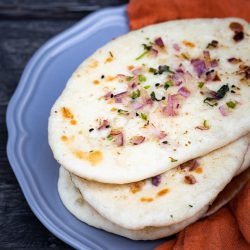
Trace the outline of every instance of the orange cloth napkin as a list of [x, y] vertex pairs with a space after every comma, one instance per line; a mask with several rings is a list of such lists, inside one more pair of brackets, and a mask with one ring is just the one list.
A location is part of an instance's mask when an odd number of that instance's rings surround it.
[[[205, 219], [199, 221], [181, 231], [175, 239], [167, 241], [155, 250], [223, 250], [246, 250], [250, 248], [250, 180], [243, 190], [225, 207], [221, 209], [213, 215]], [[150, 24], [171, 20], [190, 18], [235, 17], [240, 17], [250, 22], [250, 0], [130, 0], [128, 7], [129, 24], [132, 30], [140, 28]]]
[[250, 217], [249, 213], [250, 209], [250, 180], [242, 191], [229, 203], [227, 207], [222, 208], [213, 215], [205, 219], [199, 221], [189, 226], [180, 232], [175, 239], [167, 241], [154, 250], [250, 250]]
[[202, 18], [221, 17], [240, 17], [246, 20], [250, 21], [250, 0], [130, 0], [128, 7], [128, 13], [130, 25], [130, 29], [137, 29], [150, 24], [171, 20], [180, 19], [204, 17]]

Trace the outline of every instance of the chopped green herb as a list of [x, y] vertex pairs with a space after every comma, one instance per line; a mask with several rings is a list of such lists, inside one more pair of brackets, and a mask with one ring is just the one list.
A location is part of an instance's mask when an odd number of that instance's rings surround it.
[[111, 51], [109, 51], [110, 56], [113, 58], [113, 55]]
[[111, 141], [113, 138], [113, 136], [111, 134], [107, 136], [107, 139]]
[[144, 51], [143, 53], [136, 58], [136, 60], [139, 60], [145, 56], [148, 52], [149, 51]]
[[172, 161], [170, 162], [177, 162], [177, 159], [172, 158], [174, 157], [170, 157], [168, 158]]
[[228, 84], [226, 85], [222, 85], [218, 91], [216, 92], [214, 97], [209, 97], [205, 98], [203, 102], [207, 104], [212, 107], [218, 105], [217, 101], [215, 100], [219, 100], [223, 98], [229, 90], [229, 88]]
[[144, 75], [140, 75], [139, 74], [138, 79], [140, 82], [145, 82], [147, 80], [145, 76]]
[[156, 73], [157, 75], [157, 69], [150, 67], [149, 70], [150, 73]]
[[131, 81], [133, 78], [133, 76], [129, 76], [125, 79], [128, 81]]
[[198, 85], [199, 88], [202, 88], [203, 87], [205, 83], [203, 82], [199, 82]]
[[153, 47], [151, 45], [143, 44], [142, 45], [144, 49], [144, 50], [148, 51]]
[[236, 105], [236, 102], [230, 101], [225, 104], [229, 107], [229, 108], [234, 109]]
[[187, 206], [192, 207], [194, 206], [189, 204], [189, 205]]
[[138, 88], [137, 90], [132, 92], [131, 97], [132, 99], [136, 99], [136, 98], [140, 97], [140, 91]]
[[163, 144], [168, 144], [168, 141], [162, 141]]
[[157, 99], [154, 91], [153, 92], [152, 91], [150, 95], [152, 100], [155, 101], [161, 101], [163, 99]]
[[204, 120], [203, 123], [204, 128], [210, 128], [210, 127], [207, 120]]
[[223, 85], [216, 93], [216, 99], [222, 99], [226, 94], [229, 90], [229, 88], [228, 83], [227, 85]]
[[173, 82], [170, 80], [164, 83], [164, 89], [166, 90], [171, 86], [173, 86]]
[[118, 113], [122, 115], [128, 115], [130, 113], [128, 111], [120, 109], [118, 109]]
[[149, 85], [147, 85], [143, 87], [145, 88], [143, 89], [148, 89], [152, 86]]
[[146, 114], [144, 113], [140, 113], [140, 118], [146, 121], [147, 121], [148, 118]]
[[140, 60], [142, 58], [151, 50], [152, 46], [150, 45], [142, 44], [143, 48], [144, 48], [144, 52], [137, 57], [136, 60]]
[[160, 65], [158, 69], [158, 74], [163, 74], [165, 72], [169, 73], [173, 73], [175, 72], [171, 71], [169, 66], [167, 65]]
[[214, 98], [208, 97], [206, 98], [205, 98], [203, 102], [207, 104], [212, 107], [215, 106], [219, 105], [218, 104], [215, 100]]

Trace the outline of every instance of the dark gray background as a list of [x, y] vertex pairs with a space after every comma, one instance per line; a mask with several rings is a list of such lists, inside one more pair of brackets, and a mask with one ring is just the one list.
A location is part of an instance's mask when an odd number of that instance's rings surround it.
[[5, 115], [8, 102], [13, 94], [18, 83], [22, 72], [28, 60], [37, 49], [50, 38], [69, 27], [88, 14], [99, 9], [110, 6], [115, 6], [127, 3], [129, 0], [34, 0], [0, 0], [0, 249], [47, 249], [51, 248], [56, 249], [71, 249], [65, 244], [50, 233], [38, 220], [32, 213], [25, 200], [9, 164], [6, 153], [7, 133], [5, 121]]

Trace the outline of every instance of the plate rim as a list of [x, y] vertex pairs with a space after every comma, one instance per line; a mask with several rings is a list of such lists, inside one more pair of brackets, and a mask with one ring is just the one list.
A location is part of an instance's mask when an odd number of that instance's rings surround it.
[[[29, 81], [32, 83], [26, 95], [25, 93], [26, 98], [22, 98], [26, 89], [27, 81], [28, 79], [33, 77], [33, 73], [38, 66], [42, 68], [45, 66], [42, 64], [49, 56], [49, 52], [58, 45], [66, 41], [66, 43], [75, 37], [80, 35], [88, 35], [92, 24], [103, 26], [103, 21], [112, 18], [117, 18], [121, 21], [127, 23], [126, 10], [127, 5], [121, 5], [123, 6], [105, 8], [92, 13], [88, 15], [73, 25], [50, 39], [41, 46], [32, 56], [26, 65], [24, 69], [16, 89], [9, 102], [6, 113], [6, 122], [8, 134], [7, 149], [7, 156], [11, 167], [16, 177], [22, 192], [28, 204], [32, 211], [41, 223], [54, 235], [71, 246], [78, 249], [93, 249], [94, 246], [97, 250], [105, 249], [100, 247], [100, 245], [84, 237], [84, 245], [77, 239], [70, 235], [58, 226], [58, 224], [48, 218], [48, 214], [44, 212], [44, 210], [37, 205], [37, 202], [29, 187], [30, 178], [25, 178], [25, 174], [21, 171], [23, 167], [20, 163], [20, 154], [15, 154], [16, 152], [15, 148], [23, 148], [19, 146], [25, 143], [28, 135], [23, 126], [21, 116], [16, 111], [21, 110], [21, 106], [26, 104], [33, 91], [36, 87], [35, 81]], [[64, 48], [68, 45], [65, 43]]]

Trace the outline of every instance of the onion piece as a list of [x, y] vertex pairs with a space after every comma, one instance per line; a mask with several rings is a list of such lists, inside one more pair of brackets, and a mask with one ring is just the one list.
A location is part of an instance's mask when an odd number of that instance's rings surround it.
[[114, 139], [114, 143], [118, 146], [123, 146], [123, 134], [121, 130], [117, 129], [112, 129], [110, 133], [111, 137], [112, 135]]
[[144, 142], [145, 138], [144, 136], [133, 136], [130, 141], [133, 145], [138, 145]]
[[140, 67], [136, 67], [136, 68], [132, 70], [132, 74], [135, 76], [137, 76], [143, 73], [142, 70], [142, 68]]
[[175, 108], [178, 108], [179, 106], [179, 102], [178, 104], [176, 96], [178, 95], [168, 95], [168, 98], [167, 103], [168, 101], [167, 107], [165, 107], [163, 108], [163, 112], [168, 116], [176, 116], [178, 115], [176, 111], [175, 112]]
[[135, 110], [138, 110], [144, 107], [144, 104], [143, 104], [139, 102], [135, 102], [132, 104], [132, 108]]
[[186, 87], [182, 87], [178, 89], [178, 93], [182, 96], [185, 97], [189, 97], [191, 93]]
[[188, 171], [192, 171], [196, 169], [199, 165], [198, 161], [195, 159], [191, 160], [190, 160], [180, 165], [180, 167], [183, 171], [183, 169], [187, 169]]
[[106, 101], [107, 100], [113, 97], [112, 91], [111, 93], [110, 91], [106, 93], [103, 97]]
[[151, 181], [152, 185], [156, 186], [160, 186], [159, 185], [161, 182], [161, 176], [159, 175], [152, 177]]
[[223, 116], [227, 116], [231, 113], [230, 112], [226, 105], [221, 105], [219, 108], [219, 110], [222, 115]]
[[192, 65], [195, 72], [197, 73], [198, 77], [202, 77], [201, 76], [206, 70], [206, 65], [204, 61], [205, 60], [197, 59], [192, 59], [191, 61], [191, 65]]
[[178, 44], [174, 43], [173, 46], [173, 47], [176, 51], [180, 51], [181, 48], [180, 47]]
[[127, 91], [123, 91], [123, 92], [117, 94], [113, 96], [115, 100], [116, 103], [121, 103], [122, 102], [122, 98], [124, 98], [127, 93]]
[[161, 37], [157, 38], [156, 38], [154, 42], [156, 42], [154, 43], [160, 47], [160, 48], [164, 48], [165, 46], [163, 41]]
[[98, 130], [100, 130], [106, 128], [108, 125], [109, 127], [109, 121], [107, 120], [103, 120], [101, 124], [98, 128]]

